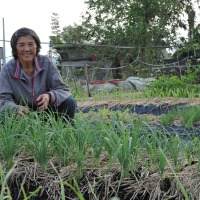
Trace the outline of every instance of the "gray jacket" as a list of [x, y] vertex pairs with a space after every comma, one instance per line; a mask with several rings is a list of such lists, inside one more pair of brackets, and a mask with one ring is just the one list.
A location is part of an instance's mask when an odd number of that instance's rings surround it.
[[50, 105], [54, 106], [58, 106], [70, 96], [71, 96], [71, 91], [68, 85], [63, 82], [60, 74], [57, 68], [51, 61], [48, 56], [37, 55], [34, 60], [35, 73], [32, 79], [25, 74], [20, 65], [19, 60], [12, 59], [5, 64], [2, 69], [0, 73], [0, 110], [4, 110], [7, 108], [14, 110], [21, 106], [27, 106], [31, 108], [36, 108], [37, 104], [36, 100], [39, 95], [45, 93], [49, 93], [51, 96], [51, 100]]

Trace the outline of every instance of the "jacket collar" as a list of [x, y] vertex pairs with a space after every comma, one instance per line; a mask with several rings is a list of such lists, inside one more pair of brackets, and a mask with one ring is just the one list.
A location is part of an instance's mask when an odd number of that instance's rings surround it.
[[[13, 75], [15, 78], [19, 78], [21, 70], [19, 59], [17, 59], [16, 64], [16, 69]], [[36, 72], [39, 72], [43, 70], [40, 66], [38, 60], [38, 58], [36, 57], [34, 58], [34, 62], [35, 66], [34, 64], [36, 70], [38, 71]]]

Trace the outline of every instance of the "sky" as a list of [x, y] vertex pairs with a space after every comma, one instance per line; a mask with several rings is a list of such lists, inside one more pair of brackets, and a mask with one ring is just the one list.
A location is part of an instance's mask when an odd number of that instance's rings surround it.
[[[41, 41], [46, 43], [49, 42], [49, 36], [52, 35], [51, 30], [51, 19], [52, 13], [59, 13], [59, 20], [61, 28], [69, 25], [73, 25], [75, 23], [79, 24], [81, 20], [81, 14], [86, 11], [86, 5], [84, 4], [84, 0], [4, 0], [0, 2], [0, 47], [3, 47], [3, 22], [4, 20], [5, 40], [10, 41], [12, 34], [17, 30], [22, 27], [27, 27], [33, 29], [38, 35]], [[6, 57], [11, 56], [11, 52], [10, 43], [6, 41]], [[42, 44], [41, 54], [47, 54], [49, 47], [47, 44]]]
[[[0, 3], [0, 47], [3, 47], [3, 18], [4, 20], [5, 40], [9, 41], [13, 33], [18, 29], [22, 27], [27, 27], [33, 29], [37, 33], [40, 38], [41, 42], [48, 43], [49, 41], [49, 37], [51, 34], [51, 17], [53, 12], [58, 13], [59, 15], [59, 20], [61, 28], [65, 26], [72, 25], [75, 23], [79, 24], [81, 20], [81, 14], [86, 11], [86, 4], [84, 4], [84, 0], [1, 0]], [[6, 56], [8, 60], [11, 55], [10, 43], [6, 41]], [[42, 44], [41, 54], [47, 54], [49, 48], [48, 44]], [[198, 14], [198, 18], [200, 18], [199, 13], [199, 9], [197, 5], [195, 8]]]

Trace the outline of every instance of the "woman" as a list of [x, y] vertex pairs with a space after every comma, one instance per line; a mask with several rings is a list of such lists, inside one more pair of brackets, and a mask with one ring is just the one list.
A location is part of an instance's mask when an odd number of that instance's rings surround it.
[[58, 70], [47, 56], [43, 56], [39, 54], [41, 47], [40, 39], [36, 33], [32, 30], [28, 28], [21, 28], [14, 33], [11, 38], [11, 43], [12, 53], [14, 58], [9, 61], [4, 65], [0, 74], [0, 109], [3, 111], [10, 110], [14, 111], [19, 115], [26, 115], [30, 109], [36, 110], [40, 112], [46, 110], [51, 110], [56, 111], [60, 115], [64, 115], [68, 119], [73, 119], [75, 114], [76, 106], [76, 101], [72, 96], [71, 91], [68, 85], [63, 82]]

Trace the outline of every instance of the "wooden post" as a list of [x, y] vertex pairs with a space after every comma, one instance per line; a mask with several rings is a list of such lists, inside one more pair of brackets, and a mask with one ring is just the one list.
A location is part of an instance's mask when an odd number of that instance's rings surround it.
[[84, 67], [85, 75], [86, 83], [87, 85], [88, 97], [91, 97], [90, 89], [89, 88], [89, 82], [88, 71], [88, 67], [86, 63]]
[[76, 81], [73, 69], [72, 70], [72, 66], [68, 67], [70, 68], [72, 76], [73, 76], [74, 83], [77, 94], [78, 94], [78, 89], [76, 83]]

